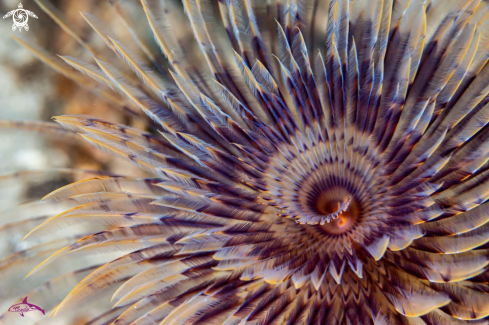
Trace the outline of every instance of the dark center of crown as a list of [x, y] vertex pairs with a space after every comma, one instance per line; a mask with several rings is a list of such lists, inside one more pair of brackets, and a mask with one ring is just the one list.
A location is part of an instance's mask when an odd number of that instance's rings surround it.
[[339, 235], [345, 233], [353, 227], [359, 219], [360, 215], [360, 206], [356, 199], [351, 196], [347, 191], [341, 188], [332, 188], [328, 189], [322, 189], [318, 191], [313, 191], [310, 195], [308, 201], [309, 210], [321, 216], [331, 216], [330, 222], [326, 222], [319, 226], [326, 232], [330, 234]]

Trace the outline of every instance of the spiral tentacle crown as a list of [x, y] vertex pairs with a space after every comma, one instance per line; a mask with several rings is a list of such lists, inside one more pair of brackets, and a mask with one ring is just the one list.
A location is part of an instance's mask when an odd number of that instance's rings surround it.
[[[65, 254], [111, 248], [131, 252], [92, 271], [63, 301], [56, 311], [116, 282], [125, 281], [114, 295], [117, 305], [130, 307], [116, 315], [118, 324], [415, 324], [456, 324], [489, 316], [489, 252], [484, 244], [489, 241], [488, 174], [489, 143], [488, 26], [489, 9], [485, 1], [363, 0], [329, 0], [325, 42], [317, 51], [319, 19], [314, 18], [315, 2], [277, 2], [276, 22], [271, 23], [251, 0], [219, 1], [219, 10], [230, 41], [226, 45], [217, 35], [208, 2], [201, 0], [182, 1], [205, 64], [202, 68], [182, 46], [168, 16], [159, 17], [145, 0], [141, 1], [157, 43], [172, 66], [167, 80], [142, 64], [139, 58], [111, 36], [104, 36], [105, 41], [135, 73], [142, 83], [128, 83], [122, 71], [97, 56], [95, 66], [71, 57], [62, 57], [67, 63], [126, 96], [129, 104], [141, 108], [158, 128], [158, 135], [84, 116], [56, 116], [56, 121], [74, 130], [97, 147], [126, 158], [154, 174], [156, 178], [99, 177], [69, 185], [50, 194], [48, 200], [76, 199], [81, 205], [41, 224], [34, 232], [96, 218], [111, 226], [102, 232], [84, 237], [51, 256], [34, 271]], [[94, 17], [84, 14], [94, 28], [99, 29]]]

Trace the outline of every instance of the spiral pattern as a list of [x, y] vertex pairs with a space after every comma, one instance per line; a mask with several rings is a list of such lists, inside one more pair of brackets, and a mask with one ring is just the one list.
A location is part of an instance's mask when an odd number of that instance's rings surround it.
[[[300, 1], [276, 2], [274, 7], [249, 0], [221, 1], [217, 4], [228, 39], [222, 46], [210, 3], [204, 0], [183, 0], [183, 6], [200, 53], [192, 53], [175, 31], [178, 27], [168, 8], [154, 8], [143, 0], [142, 5], [155, 39], [171, 67], [168, 80], [143, 64], [140, 58], [111, 36], [101, 36], [141, 82], [130, 82], [126, 71], [97, 56], [96, 66], [72, 57], [62, 57], [65, 62], [119, 93], [131, 109], [139, 108], [149, 117], [148, 126], [152, 133], [86, 116], [59, 116], [54, 119], [97, 147], [135, 163], [153, 176], [147, 179], [116, 176], [92, 178], [60, 188], [46, 197], [47, 202], [74, 201], [78, 206], [43, 221], [26, 238], [95, 220], [106, 226], [103, 231], [66, 238], [57, 251], [32, 270], [29, 276], [64, 257], [109, 251], [125, 252], [119, 258], [86, 268], [82, 281], [75, 272], [69, 276], [78, 283], [52, 312], [72, 308], [116, 284], [112, 298], [116, 303], [106, 323], [125, 324], [461, 324], [476, 320], [485, 325], [489, 316], [489, 189], [489, 92], [488, 81], [489, 6], [482, 0], [427, 1], [423, 0], [327, 0], [328, 14], [325, 33], [317, 36], [315, 9]], [[99, 20], [83, 14], [99, 35], [107, 35]]]
[[21, 26], [25, 24], [27, 22], [28, 18], [28, 17], [27, 13], [23, 10], [16, 10], [13, 16], [14, 22]]

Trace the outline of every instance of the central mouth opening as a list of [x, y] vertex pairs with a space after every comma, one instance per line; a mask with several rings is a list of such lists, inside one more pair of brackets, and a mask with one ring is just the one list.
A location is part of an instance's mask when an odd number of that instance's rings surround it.
[[356, 199], [346, 190], [339, 188], [332, 188], [326, 190], [314, 191], [310, 196], [308, 202], [309, 210], [321, 216], [324, 216], [330, 220], [320, 224], [321, 227], [327, 232], [331, 234], [341, 234], [346, 232], [352, 228], [360, 218], [360, 206]]

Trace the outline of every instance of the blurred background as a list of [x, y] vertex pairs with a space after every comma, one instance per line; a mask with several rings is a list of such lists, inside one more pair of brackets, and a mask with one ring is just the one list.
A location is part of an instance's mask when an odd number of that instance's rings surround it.
[[[92, 54], [80, 41], [88, 43], [96, 50], [110, 58], [113, 53], [79, 13], [86, 12], [98, 17], [112, 30], [118, 39], [140, 56], [144, 55], [137, 45], [137, 41], [145, 41], [157, 57], [159, 52], [147, 27], [146, 19], [139, 2], [134, 0], [114, 2], [93, 0], [75, 1], [49, 1], [71, 29], [80, 36], [78, 41], [58, 25], [32, 0], [22, 0], [23, 8], [36, 14], [38, 19], [28, 17], [29, 31], [12, 31], [13, 17], [0, 19], [0, 120], [11, 121], [50, 121], [53, 116], [68, 114], [82, 114], [91, 115], [107, 121], [124, 124], [145, 129], [146, 124], [124, 112], [112, 101], [103, 96], [99, 96], [45, 64], [30, 51], [16, 42], [12, 36], [21, 38], [44, 49], [55, 62], [76, 75], [81, 76], [54, 54], [69, 55], [93, 63]], [[27, 255], [26, 250], [46, 240], [45, 238], [22, 241], [23, 236], [48, 217], [53, 216], [70, 207], [65, 205], [43, 205], [38, 203], [39, 199], [54, 190], [69, 183], [98, 175], [89, 171], [132, 176], [145, 176], [146, 174], [132, 164], [94, 148], [79, 137], [57, 132], [48, 132], [41, 127], [3, 122], [0, 126], [0, 315], [6, 315], [6, 319], [0, 318], [0, 324], [26, 324], [41, 318], [41, 313], [27, 313], [24, 318], [15, 313], [7, 313], [8, 307], [17, 301], [20, 296], [55, 275], [83, 266], [84, 258], [77, 260], [78, 265], [66, 265], [62, 263], [50, 269], [42, 276], [24, 280], [25, 275], [48, 255], [25, 262], [18, 254]], [[77, 324], [86, 322], [94, 310], [90, 310], [85, 319], [67, 314], [40, 322], [39, 324]], [[18, 8], [19, 0], [0, 0], [0, 16]], [[34, 297], [30, 301], [48, 310], [60, 301], [36, 301]], [[66, 289], [57, 291], [60, 300], [75, 284], [65, 283]], [[118, 100], [122, 97], [107, 88], [106, 93]], [[24, 222], [33, 215], [39, 216], [38, 222]], [[94, 86], [87, 76], [88, 86]], [[131, 30], [125, 28], [126, 23], [132, 26]], [[140, 19], [145, 24], [136, 24]]]
[[[32, 0], [26, 0], [22, 2], [24, 8], [35, 13], [39, 19], [28, 17], [29, 31], [12, 31], [12, 17], [0, 20], [0, 119], [18, 120], [50, 121], [53, 116], [67, 114], [87, 114], [112, 122], [133, 125], [138, 124], [119, 110], [119, 108], [59, 73], [39, 60], [28, 50], [16, 42], [11, 36], [17, 36], [36, 44], [51, 54], [68, 55], [90, 61], [92, 54], [61, 28]], [[23, 171], [70, 167], [78, 169], [101, 170], [113, 173], [131, 174], [140, 172], [133, 165], [94, 149], [75, 137], [67, 139], [56, 134], [48, 134], [34, 131], [30, 128], [15, 129], [2, 127], [0, 131], [0, 175]], [[79, 13], [90, 12], [114, 27], [121, 24], [109, 1], [51, 1], [69, 22], [69, 26], [96, 47], [104, 50], [105, 45]], [[15, 190], [11, 188], [0, 196], [0, 207], [4, 208], [18, 204], [19, 195], [27, 195], [29, 199], [34, 199], [32, 192], [47, 192], [73, 180], [66, 175], [51, 185], [45, 184], [46, 190], [24, 188]], [[2, 16], [9, 11], [17, 8], [19, 2], [15, 0], [0, 0], [0, 12]], [[123, 5], [140, 9], [137, 1], [126, 1]], [[120, 33], [120, 38], [123, 42], [132, 37], [129, 33]], [[60, 59], [55, 57], [60, 65], [64, 65], [69, 70], [76, 72]]]

